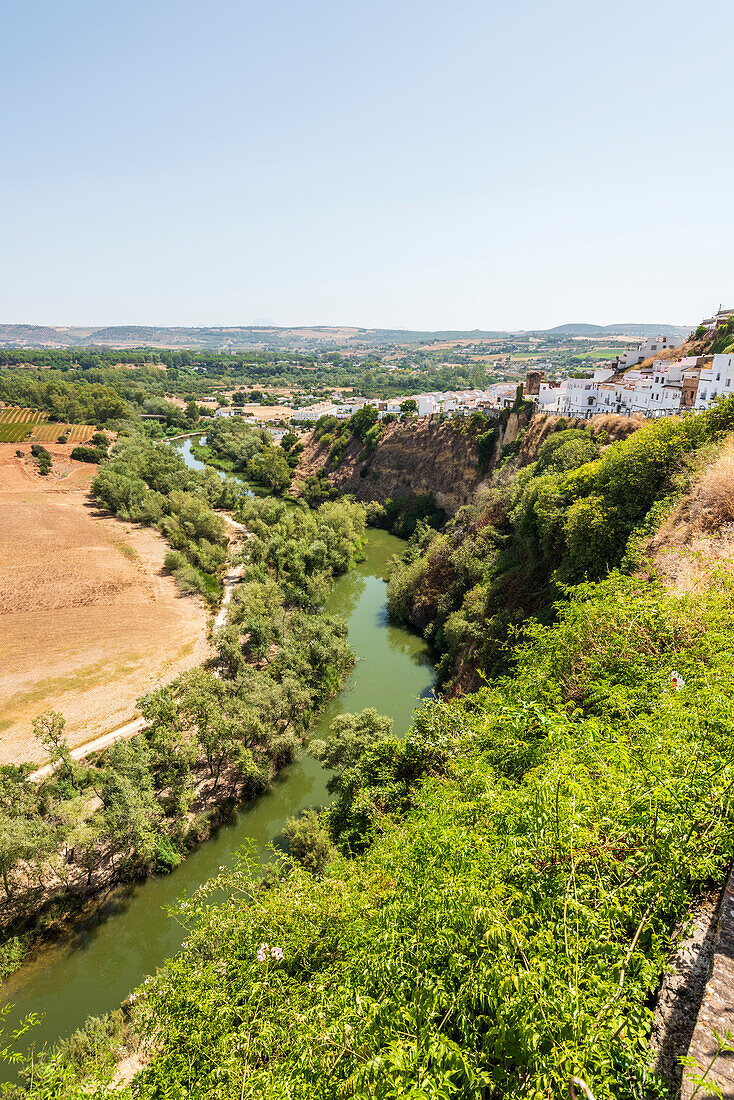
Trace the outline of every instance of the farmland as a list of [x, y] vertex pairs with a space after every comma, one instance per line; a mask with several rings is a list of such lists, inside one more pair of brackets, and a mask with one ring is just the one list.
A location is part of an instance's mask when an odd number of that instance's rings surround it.
[[206, 612], [198, 597], [181, 598], [173, 579], [162, 571], [166, 545], [156, 533], [99, 514], [88, 493], [93, 470], [62, 455], [67, 448], [54, 448], [54, 478], [39, 478], [34, 462], [16, 457], [14, 447], [0, 445], [0, 512], [3, 518], [3, 538], [0, 553], [0, 664], [4, 671], [0, 688], [0, 763], [42, 756], [31, 735], [31, 719], [51, 707], [64, 713], [71, 744], [78, 744], [117, 727], [134, 716], [136, 697], [201, 661], [206, 654]]
[[82, 444], [88, 441], [95, 432], [95, 426], [52, 422], [47, 419], [47, 414], [37, 410], [14, 407], [0, 408], [0, 443], [24, 442], [31, 443], [37, 442], [44, 443], [55, 442], [61, 435], [66, 435], [70, 443]]

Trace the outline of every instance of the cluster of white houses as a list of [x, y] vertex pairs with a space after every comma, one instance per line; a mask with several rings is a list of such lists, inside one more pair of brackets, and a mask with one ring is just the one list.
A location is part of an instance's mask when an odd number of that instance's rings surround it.
[[[588, 419], [596, 414], [611, 413], [619, 415], [653, 417], [676, 415], [684, 411], [706, 409], [717, 397], [734, 392], [734, 354], [718, 354], [711, 356], [691, 356], [673, 360], [654, 359], [650, 365], [602, 367], [585, 376], [569, 377], [559, 382], [545, 382], [541, 372], [528, 371], [524, 396], [536, 403], [538, 411], [574, 419]], [[413, 395], [419, 417], [439, 414], [464, 417], [476, 410], [495, 412], [512, 405], [516, 399], [517, 382], [496, 384], [484, 390], [477, 389]], [[364, 399], [324, 402], [294, 412], [293, 421], [313, 421], [324, 415], [346, 420], [366, 404], [375, 405], [380, 417], [399, 415], [405, 398], [368, 401]], [[634, 362], [643, 364], [645, 355], [636, 352]]]
[[720, 354], [711, 356], [687, 357], [676, 360], [655, 360], [647, 367], [634, 368], [623, 374], [614, 369], [597, 369], [588, 377], [570, 377], [559, 383], [540, 382], [534, 398], [540, 411], [575, 419], [586, 419], [597, 414], [612, 413], [619, 415], [654, 417], [676, 415], [687, 410], [701, 410], [709, 407], [716, 398], [734, 392], [734, 354]]
[[[734, 392], [734, 354], [683, 357], [676, 360], [655, 358], [657, 354], [670, 349], [674, 342], [669, 337], [657, 336], [646, 340], [621, 355], [613, 366], [598, 369], [588, 376], [569, 377], [560, 382], [545, 382], [541, 374], [529, 374], [526, 393], [536, 401], [539, 410], [575, 419], [586, 419], [599, 413], [614, 413], [620, 415], [654, 417], [676, 415], [687, 410], [707, 409], [717, 398]], [[734, 309], [720, 309], [718, 313], [702, 322], [702, 328], [713, 331], [734, 316]]]
[[470, 389], [441, 392], [436, 391], [383, 400], [369, 400], [361, 398], [324, 402], [297, 410], [293, 414], [293, 421], [313, 421], [324, 415], [346, 420], [366, 404], [374, 406], [381, 418], [390, 415], [400, 415], [402, 403], [409, 400], [415, 401], [418, 416], [441, 414], [463, 416], [477, 410], [496, 410], [512, 405], [516, 398], [517, 383], [495, 383], [484, 389]]

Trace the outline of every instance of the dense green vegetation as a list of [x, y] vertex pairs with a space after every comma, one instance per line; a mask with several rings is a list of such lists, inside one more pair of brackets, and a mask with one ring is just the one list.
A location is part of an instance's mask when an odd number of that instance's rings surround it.
[[[132, 1017], [157, 1054], [135, 1083], [134, 1097], [252, 1098], [423, 1097], [541, 1097], [563, 1095], [571, 1072], [587, 1080], [597, 1098], [654, 1100], [668, 1091], [650, 1072], [646, 1041], [651, 1022], [651, 1000], [667, 957], [675, 924], [700, 886], [718, 880], [732, 854], [732, 716], [728, 700], [734, 687], [731, 636], [734, 590], [723, 578], [704, 598], [667, 596], [656, 584], [617, 575], [573, 589], [553, 626], [535, 625], [515, 655], [515, 672], [460, 700], [424, 704], [405, 743], [388, 736], [377, 715], [353, 716], [313, 751], [336, 766], [337, 801], [322, 823], [310, 822], [299, 851], [319, 854], [315, 877], [292, 860], [258, 885], [249, 864], [206, 885], [177, 911], [187, 930], [187, 946], [136, 994]], [[30, 1095], [53, 1096], [52, 1085], [70, 1072], [60, 1054]], [[67, 1080], [67, 1096], [102, 1095], [85, 1086]], [[679, 691], [670, 680], [674, 670], [686, 681]]]
[[[484, 500], [460, 512], [441, 535], [421, 522], [389, 588], [393, 613], [421, 626], [441, 649], [444, 680], [482, 669], [484, 683], [470, 695], [423, 704], [404, 742], [376, 710], [341, 716], [310, 750], [332, 773], [329, 809], [288, 822], [289, 853], [259, 878], [254, 859], [208, 883], [176, 910], [188, 933], [183, 949], [136, 993], [125, 1011], [154, 1057], [121, 1097], [207, 1100], [381, 1098], [543, 1098], [565, 1094], [570, 1073], [586, 1079], [598, 1100], [663, 1100], [670, 1086], [653, 1075], [648, 1044], [654, 998], [679, 922], [700, 890], [720, 881], [734, 853], [733, 581], [729, 573], [712, 574], [707, 592], [671, 595], [644, 565], [643, 544], [734, 424], [734, 397], [698, 416], [652, 422], [620, 443], [564, 426], [546, 439], [531, 467], [499, 469]], [[358, 552], [364, 515], [357, 505], [326, 503], [318, 512], [273, 499], [238, 502], [238, 513], [253, 534], [243, 549], [244, 580], [217, 648], [222, 685], [196, 683], [189, 712], [209, 714], [211, 696], [240, 684], [232, 708], [250, 704], [249, 677], [264, 663], [285, 681], [295, 667], [298, 683], [325, 682], [315, 615], [331, 576]], [[28, 1098], [103, 1096], [112, 1066], [104, 1027], [82, 1037], [84, 1060], [63, 1049], [35, 1069]], [[239, 746], [218, 764], [224, 733], [202, 757], [212, 783], [230, 769], [254, 766]], [[167, 714], [180, 712], [180, 699], [158, 692], [147, 705], [164, 739], [176, 730]], [[286, 691], [295, 714], [301, 704], [296, 685]]]
[[221, 592], [220, 574], [227, 555], [226, 523], [212, 509], [234, 507], [243, 489], [236, 482], [222, 479], [213, 469], [202, 473], [189, 469], [180, 455], [171, 446], [152, 442], [141, 435], [121, 437], [93, 483], [93, 491], [98, 500], [118, 516], [157, 527], [172, 547], [165, 564], [176, 576], [183, 591], [197, 591], [215, 600]]
[[282, 494], [291, 484], [292, 468], [284, 451], [274, 444], [269, 433], [263, 429], [254, 429], [239, 419], [216, 418], [207, 426], [206, 444], [208, 450], [222, 468], [245, 473], [249, 479], [277, 495]]
[[[247, 399], [268, 401], [254, 386], [287, 387], [305, 393], [327, 393], [335, 388], [348, 387], [366, 397], [403, 395], [425, 388], [443, 389], [484, 384], [488, 381], [486, 367], [460, 355], [457, 362], [445, 364], [441, 353], [429, 352], [409, 355], [397, 364], [384, 365], [380, 351], [363, 351], [358, 355], [346, 355], [336, 350], [301, 352], [255, 350], [236, 353], [209, 351], [153, 349], [125, 351], [86, 349], [0, 349], [0, 368], [26, 368], [17, 373], [30, 377], [33, 366], [43, 375], [79, 378], [102, 374], [114, 385], [131, 385], [147, 383], [157, 389], [164, 379], [170, 391], [195, 397], [217, 388], [248, 385], [254, 390]], [[115, 382], [113, 374], [127, 377]], [[136, 370], [118, 370], [120, 366]]]
[[440, 535], [420, 525], [389, 587], [390, 613], [422, 630], [442, 656], [438, 676], [446, 683], [459, 675], [457, 686], [479, 686], [478, 668], [497, 673], [508, 668], [508, 640], [531, 614], [548, 623], [565, 585], [603, 577], [610, 568], [634, 566], [637, 541], [658, 522], [669, 498], [687, 482], [692, 454], [734, 424], [734, 401], [729, 399], [710, 412], [680, 420], [666, 418], [652, 421], [623, 441], [606, 446], [604, 436], [595, 439], [589, 431], [562, 430], [550, 436], [541, 446], [536, 462], [517, 472], [500, 469], [484, 499], [475, 507], [462, 508]]
[[[138, 702], [149, 724], [143, 735], [113, 744], [84, 768], [70, 758], [61, 714], [40, 715], [33, 727], [55, 769], [39, 783], [30, 779], [31, 765], [0, 767], [0, 887], [4, 894], [2, 966], [6, 971], [23, 956], [21, 937], [42, 916], [42, 929], [84, 896], [114, 881], [172, 868], [234, 805], [265, 790], [275, 772], [292, 758], [314, 715], [337, 690], [353, 660], [343, 621], [324, 614], [321, 606], [335, 576], [347, 570], [361, 551], [365, 527], [363, 507], [352, 504], [331, 504], [316, 512], [268, 499], [244, 503], [241, 514], [252, 532], [239, 554], [243, 578], [231, 602], [227, 626], [215, 636], [215, 656], [208, 667], [193, 669]], [[170, 452], [160, 448], [128, 450], [126, 463], [156, 470], [155, 481], [174, 475], [166, 465]], [[182, 511], [175, 521], [188, 523]]]

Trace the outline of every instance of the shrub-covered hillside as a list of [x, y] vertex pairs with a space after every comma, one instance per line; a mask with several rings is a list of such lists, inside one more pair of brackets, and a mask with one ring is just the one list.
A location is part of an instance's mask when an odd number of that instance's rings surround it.
[[639, 543], [653, 530], [688, 480], [702, 448], [716, 441], [734, 422], [734, 403], [730, 399], [711, 412], [678, 420], [668, 418], [652, 421], [626, 439], [606, 446], [604, 436], [585, 430], [560, 430], [544, 440], [536, 462], [513, 474], [499, 471], [480, 505], [460, 510], [442, 534], [424, 529], [417, 534], [389, 586], [390, 613], [425, 633], [441, 656], [440, 680], [462, 690], [479, 687], [479, 669], [495, 673], [506, 669], [514, 632], [531, 615], [550, 623], [555, 602], [562, 597], [565, 585], [601, 578], [612, 568], [633, 569], [637, 563]]
[[[655, 996], [680, 922], [701, 890], [721, 881], [734, 851], [734, 578], [726, 567], [713, 572], [693, 594], [669, 591], [641, 562], [646, 536], [734, 424], [734, 400], [701, 417], [652, 424], [614, 447], [575, 433], [549, 440], [534, 467], [499, 485], [478, 513], [460, 515], [446, 536], [421, 535], [413, 548], [416, 591], [431, 599], [446, 623], [458, 607], [475, 628], [475, 654], [482, 655], [483, 631], [496, 649], [506, 639], [505, 670], [471, 695], [424, 703], [405, 742], [390, 736], [386, 723], [371, 711], [335, 724], [332, 739], [313, 744], [314, 755], [334, 765], [334, 804], [289, 833], [298, 843], [259, 881], [248, 864], [208, 884], [176, 911], [188, 932], [183, 950], [133, 996], [125, 1011], [143, 1046], [142, 1069], [117, 1095], [138, 1100], [255, 1100], [534, 1098], [565, 1096], [570, 1073], [585, 1079], [598, 1100], [658, 1100], [673, 1095], [670, 1085], [656, 1076], [648, 1046]], [[108, 1046], [86, 1037], [34, 1067], [28, 1096], [102, 1097], [113, 1068]], [[528, 621], [520, 637], [495, 629], [483, 602], [514, 569], [516, 576], [504, 599], [532, 578], [549, 622]]]
[[[334, 851], [320, 878], [284, 865], [262, 885], [250, 885], [248, 867], [207, 886], [177, 912], [189, 931], [185, 949], [139, 991], [128, 1010], [153, 1057], [125, 1095], [153, 1100], [166, 1096], [213, 1100], [248, 1098], [548, 1097], [564, 1095], [570, 1072], [587, 1079], [597, 1098], [665, 1097], [667, 1087], [653, 1076], [646, 1046], [653, 1000], [677, 921], [701, 885], [719, 880], [731, 855], [734, 820], [731, 698], [734, 682], [731, 636], [734, 588], [723, 580], [704, 598], [667, 596], [658, 585], [616, 575], [575, 589], [554, 626], [535, 626], [516, 655], [516, 672], [467, 697], [424, 705], [407, 740], [379, 739], [340, 776], [334, 812], [326, 816]], [[100, 1074], [87, 1056], [82, 1073], [67, 1053], [37, 1072], [31, 1096], [50, 1096], [61, 1079], [70, 1098], [93, 1094]], [[684, 679], [679, 691], [671, 680], [674, 670]]]

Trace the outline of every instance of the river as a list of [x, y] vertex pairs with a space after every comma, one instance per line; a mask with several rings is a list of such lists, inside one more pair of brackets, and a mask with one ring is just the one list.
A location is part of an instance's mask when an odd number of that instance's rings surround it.
[[[69, 938], [38, 953], [0, 987], [0, 1003], [14, 1002], [10, 1025], [30, 1011], [44, 1013], [43, 1021], [32, 1031], [37, 1048], [81, 1027], [87, 1017], [117, 1008], [133, 988], [179, 948], [184, 934], [175, 921], [166, 916], [165, 908], [196, 889], [222, 866], [232, 866], [237, 851], [248, 838], [254, 839], [261, 859], [266, 857], [271, 844], [277, 841], [287, 817], [305, 808], [324, 805], [329, 799], [325, 784], [327, 775], [317, 762], [302, 752], [294, 763], [283, 770], [270, 791], [236, 815], [232, 823], [222, 827], [170, 874], [117, 891], [98, 913]], [[386, 608], [386, 569], [390, 557], [401, 550], [405, 543], [384, 531], [369, 530], [364, 562], [336, 581], [326, 606], [329, 612], [345, 617], [357, 662], [339, 695], [329, 704], [312, 727], [311, 736], [323, 735], [337, 714], [372, 706], [393, 719], [395, 733], [404, 737], [419, 699], [430, 693], [434, 675], [425, 641], [388, 622]]]

